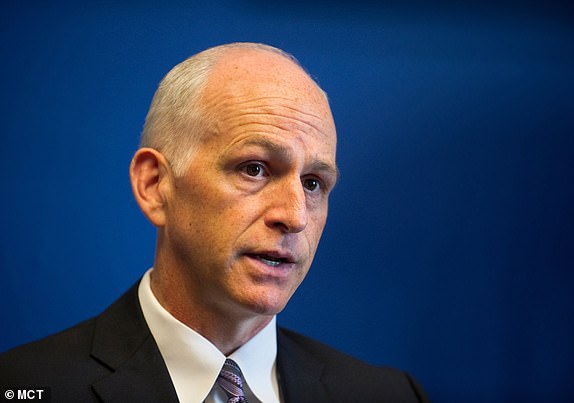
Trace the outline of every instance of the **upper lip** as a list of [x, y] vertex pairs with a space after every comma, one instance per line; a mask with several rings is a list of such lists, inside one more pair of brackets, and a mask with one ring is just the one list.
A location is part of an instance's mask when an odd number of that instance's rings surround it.
[[254, 251], [249, 251], [244, 254], [249, 256], [266, 258], [266, 257], [274, 259], [283, 261], [285, 263], [295, 263], [296, 259], [291, 253], [286, 251], [272, 250], [258, 250]]

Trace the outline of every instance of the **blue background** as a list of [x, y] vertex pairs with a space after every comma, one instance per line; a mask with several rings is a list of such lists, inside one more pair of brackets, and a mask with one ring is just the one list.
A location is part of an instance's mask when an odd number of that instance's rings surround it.
[[372, 363], [396, 366], [415, 374], [434, 402], [570, 402], [574, 393], [574, 27], [573, 7], [559, 2], [483, 3], [373, 3], [364, 1], [285, 1], [157, 2], [109, 0], [86, 3], [3, 1], [0, 6], [0, 112], [1, 116], [0, 351], [46, 335], [100, 312], [126, 289], [152, 264], [155, 232], [136, 207], [129, 185], [128, 168], [155, 86], [172, 65], [207, 47], [231, 41], [259, 41], [278, 46], [296, 55], [329, 93], [339, 133], [339, 163], [343, 176], [332, 197], [329, 222], [311, 273], [278, 321]]

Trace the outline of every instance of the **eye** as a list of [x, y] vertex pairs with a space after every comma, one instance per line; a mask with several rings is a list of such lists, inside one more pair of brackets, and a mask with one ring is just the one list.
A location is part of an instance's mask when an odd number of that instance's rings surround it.
[[250, 162], [245, 164], [241, 167], [242, 172], [243, 172], [249, 176], [254, 177], [266, 176], [266, 173], [265, 168], [262, 163], [254, 162]]
[[320, 181], [314, 178], [307, 178], [302, 181], [303, 185], [304, 188], [309, 191], [313, 192], [319, 189], [321, 185], [320, 186]]

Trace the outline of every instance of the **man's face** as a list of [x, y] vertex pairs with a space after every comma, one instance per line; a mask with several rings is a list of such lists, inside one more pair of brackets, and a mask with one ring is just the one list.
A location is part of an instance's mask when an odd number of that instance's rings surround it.
[[327, 216], [329, 191], [334, 187], [337, 175], [335, 158], [336, 146], [335, 128], [328, 105], [322, 94], [299, 69], [281, 57], [263, 52], [237, 51], [218, 65], [210, 78], [203, 100], [216, 121], [197, 150], [185, 174], [174, 181], [166, 213], [166, 224], [163, 230], [175, 265], [183, 269], [188, 283], [206, 306], [220, 311], [248, 314], [274, 314], [281, 311], [305, 276], [312, 262]]

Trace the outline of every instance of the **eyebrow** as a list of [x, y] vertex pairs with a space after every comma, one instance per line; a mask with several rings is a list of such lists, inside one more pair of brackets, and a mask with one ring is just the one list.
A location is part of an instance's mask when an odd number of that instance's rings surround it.
[[[274, 142], [268, 139], [262, 138], [252, 138], [242, 143], [242, 145], [259, 146], [268, 150], [284, 159], [289, 160], [291, 157], [291, 152], [288, 148]], [[334, 177], [333, 185], [338, 181], [340, 174], [338, 167], [321, 160], [316, 160], [310, 165], [314, 171], [323, 171]]]

